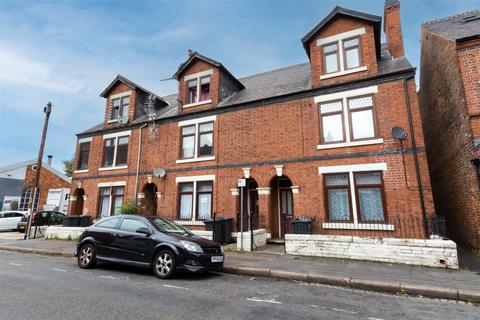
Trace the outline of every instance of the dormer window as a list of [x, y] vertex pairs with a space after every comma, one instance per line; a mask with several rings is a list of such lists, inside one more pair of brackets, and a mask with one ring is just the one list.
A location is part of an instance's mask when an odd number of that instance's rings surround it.
[[201, 77], [187, 81], [187, 103], [190, 104], [202, 102], [210, 99], [210, 84], [211, 76], [204, 76], [206, 77]]
[[[330, 43], [323, 46], [324, 64], [324, 74], [329, 74], [342, 71], [349, 70], [360, 67], [360, 41], [359, 37], [356, 37], [344, 40], [339, 40], [333, 43]], [[342, 55], [343, 61], [340, 59], [340, 55]]]
[[367, 66], [362, 66], [361, 51], [361, 45], [360, 36], [366, 32], [364, 27], [358, 29], [339, 34], [325, 38], [317, 39], [317, 45], [321, 47], [321, 53], [323, 57], [323, 75], [320, 76], [320, 80], [367, 70]]
[[345, 62], [345, 69], [349, 70], [360, 66], [360, 49], [359, 47], [360, 41], [359, 37], [349, 39], [343, 41], [343, 46]]
[[128, 111], [130, 96], [124, 96], [126, 97], [114, 98], [116, 99], [111, 99], [111, 115], [110, 120], [115, 120], [129, 116], [128, 115]]

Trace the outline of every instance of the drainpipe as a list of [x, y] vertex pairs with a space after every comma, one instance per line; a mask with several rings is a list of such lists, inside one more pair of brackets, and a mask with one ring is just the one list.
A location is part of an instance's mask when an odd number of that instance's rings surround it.
[[146, 123], [140, 127], [139, 132], [138, 150], [137, 159], [137, 164], [135, 182], [135, 198], [134, 200], [137, 204], [138, 188], [139, 171], [140, 163], [141, 150], [142, 140], [142, 129], [146, 127], [148, 124]]
[[404, 84], [404, 91], [408, 116], [409, 126], [411, 134], [411, 141], [414, 159], [416, 174], [418, 189], [419, 194], [422, 213], [423, 226], [424, 230], [424, 237], [426, 238], [428, 234], [427, 218], [426, 213], [425, 203], [422, 184], [421, 181], [420, 170], [416, 144], [415, 139], [413, 120], [412, 116], [410, 100], [408, 90], [407, 80], [412, 78], [408, 78], [403, 80]]

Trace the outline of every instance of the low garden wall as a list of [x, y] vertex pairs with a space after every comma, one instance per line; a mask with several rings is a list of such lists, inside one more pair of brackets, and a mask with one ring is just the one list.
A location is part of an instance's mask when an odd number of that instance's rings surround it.
[[73, 227], [53, 226], [49, 226], [46, 230], [44, 237], [45, 239], [62, 240], [78, 240], [85, 228], [86, 227]]
[[[254, 251], [255, 249], [266, 245], [267, 241], [270, 237], [270, 233], [268, 233], [266, 229], [255, 229], [257, 230], [253, 230], [253, 235], [254, 243], [253, 247]], [[246, 251], [251, 251], [251, 232], [247, 231], [243, 233], [243, 250]], [[235, 236], [237, 241], [237, 250], [238, 252], [241, 248], [242, 239], [241, 232], [237, 232]]]
[[458, 269], [457, 245], [452, 241], [437, 239], [426, 239], [375, 238], [348, 236], [287, 234], [285, 237], [285, 245], [286, 253], [294, 255], [327, 257], [360, 260], [364, 260], [425, 266]]

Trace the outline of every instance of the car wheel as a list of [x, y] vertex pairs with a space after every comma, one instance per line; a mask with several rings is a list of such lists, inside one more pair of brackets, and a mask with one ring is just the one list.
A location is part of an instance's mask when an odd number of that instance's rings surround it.
[[163, 250], [157, 254], [154, 260], [153, 265], [153, 271], [156, 276], [161, 279], [165, 279], [170, 278], [174, 274], [176, 265], [175, 260], [175, 256], [171, 251], [167, 250]]
[[82, 246], [79, 252], [78, 257], [78, 263], [79, 267], [84, 269], [91, 268], [96, 265], [96, 256], [94, 247], [90, 244], [85, 244], [87, 245]]

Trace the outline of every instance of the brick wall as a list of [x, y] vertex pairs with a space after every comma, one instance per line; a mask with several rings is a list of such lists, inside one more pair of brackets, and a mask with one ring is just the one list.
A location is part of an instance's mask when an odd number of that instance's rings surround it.
[[[400, 150], [400, 143], [391, 137], [390, 131], [392, 126], [400, 126], [409, 130], [403, 80], [379, 84], [375, 100], [379, 136], [384, 139], [384, 144], [320, 150], [316, 147], [320, 143], [319, 122], [319, 109], [312, 98], [296, 100], [218, 114], [214, 126], [214, 138], [215, 160], [192, 163], [178, 164], [180, 144], [180, 130], [177, 121], [158, 124], [154, 135], [150, 126], [142, 129], [143, 138], [140, 163], [139, 190], [147, 183], [147, 178], [155, 168], [165, 168], [168, 174], [162, 178], [151, 177], [162, 195], [158, 200], [157, 215], [175, 220], [178, 209], [178, 191], [175, 179], [180, 176], [215, 175], [213, 199], [213, 210], [219, 217], [231, 217], [235, 219], [239, 206], [238, 196], [232, 195], [230, 190], [236, 187], [237, 179], [243, 177], [242, 167], [251, 167], [251, 177], [257, 181], [259, 187], [271, 187], [276, 174], [274, 164], [284, 164], [283, 175], [289, 178], [294, 186], [300, 186], [300, 192], [293, 195], [295, 215], [317, 217], [314, 232], [321, 232], [321, 220], [325, 220], [325, 203], [322, 176], [318, 175], [318, 166], [327, 166], [386, 162], [388, 168], [384, 175], [387, 211], [389, 217], [421, 217], [421, 211], [411, 143], [408, 139], [404, 142], [406, 174]], [[103, 136], [94, 136], [92, 141], [88, 173], [76, 174], [72, 189], [74, 193], [77, 181], [81, 181], [87, 196], [84, 213], [96, 216], [98, 208], [98, 182], [126, 181], [126, 199], [134, 199], [139, 129], [132, 129], [130, 140], [128, 169], [100, 172]], [[423, 148], [422, 132], [414, 80], [410, 79], [407, 86], [413, 112], [417, 146]], [[260, 225], [268, 229], [273, 227], [273, 195], [260, 195]], [[429, 213], [433, 211], [426, 160], [424, 154], [420, 152], [419, 157], [427, 209]], [[336, 233], [333, 229], [324, 233]], [[345, 231], [349, 235], [355, 232]]]
[[[477, 150], [474, 145], [474, 137], [472, 129], [478, 132], [478, 120], [469, 117], [469, 111], [475, 113], [478, 106], [477, 102], [478, 94], [478, 70], [479, 66], [478, 49], [463, 49], [458, 51], [455, 43], [423, 29], [422, 34], [421, 77], [421, 101], [424, 130], [434, 198], [437, 213], [446, 215], [448, 233], [455, 240], [478, 249], [480, 245], [478, 238], [480, 230], [479, 188], [473, 165], [469, 163], [471, 159], [478, 157]], [[472, 102], [469, 108], [464, 101]], [[468, 125], [472, 119], [472, 126]]]

